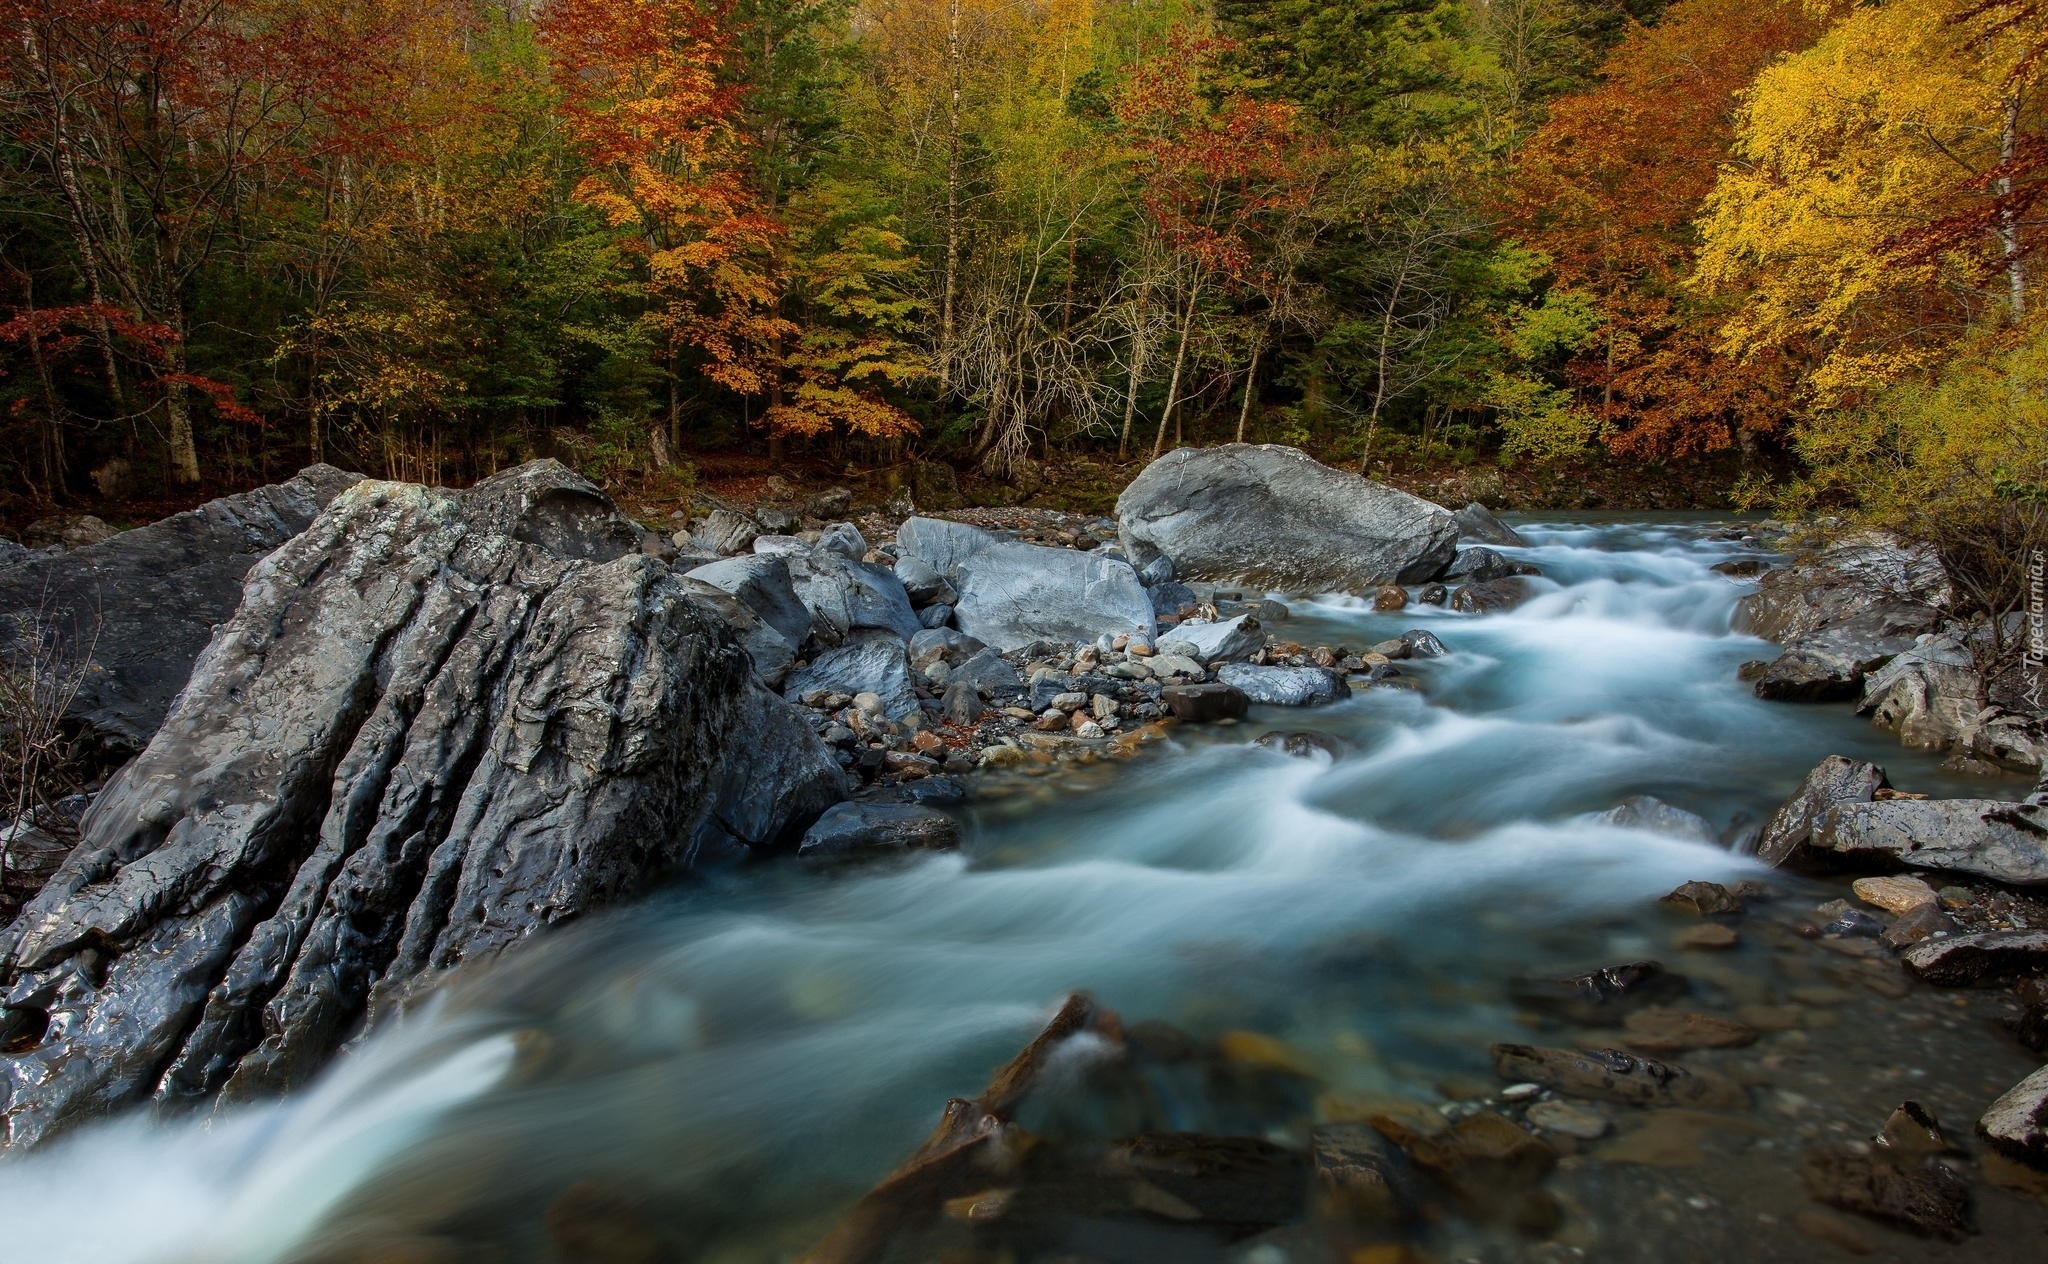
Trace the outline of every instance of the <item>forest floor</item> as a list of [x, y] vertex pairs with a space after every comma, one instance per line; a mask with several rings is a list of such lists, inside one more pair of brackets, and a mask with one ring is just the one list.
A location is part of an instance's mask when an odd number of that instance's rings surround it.
[[[1076, 455], [1040, 465], [1011, 484], [936, 463], [856, 464], [805, 457], [777, 462], [752, 451], [712, 450], [684, 453], [694, 477], [620, 478], [607, 486], [631, 515], [652, 527], [720, 505], [748, 508], [766, 504], [795, 504], [832, 487], [853, 490], [856, 505], [882, 506], [910, 486], [919, 509], [1030, 507], [1109, 516], [1121, 491], [1148, 462], [1141, 457], [1119, 462], [1111, 456]], [[1659, 464], [1606, 458], [1505, 466], [1489, 461], [1442, 462], [1375, 472], [1379, 480], [1453, 508], [1475, 500], [1502, 511], [1575, 510], [1728, 510], [1733, 490], [1746, 474], [1787, 475], [1789, 466], [1730, 452]], [[0, 494], [0, 535], [20, 540], [31, 522], [88, 513], [122, 530], [157, 520], [245, 487], [222, 480], [185, 493], [160, 490], [119, 497], [83, 497], [57, 508]], [[931, 492], [934, 471], [941, 491]]]

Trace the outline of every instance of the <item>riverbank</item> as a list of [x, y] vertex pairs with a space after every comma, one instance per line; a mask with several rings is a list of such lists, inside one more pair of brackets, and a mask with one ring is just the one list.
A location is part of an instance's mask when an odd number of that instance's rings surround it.
[[[1893, 915], [1858, 899], [1850, 878], [1770, 872], [1723, 844], [1766, 820], [1826, 753], [1881, 761], [1905, 793], [2023, 792], [2026, 784], [1949, 771], [1839, 706], [1797, 707], [1758, 699], [1734, 672], [1764, 646], [1728, 628], [1746, 584], [1711, 569], [1750, 548], [1699, 522], [1521, 524], [1556, 593], [1492, 615], [1295, 600], [1280, 627], [1300, 642], [1369, 642], [1421, 621], [1451, 653], [1404, 665], [1415, 688], [1371, 689], [1329, 708], [1256, 708], [1240, 722], [1178, 727], [1127, 762], [1003, 775], [960, 810], [961, 850], [822, 874], [793, 866], [718, 874], [551, 939], [341, 1062], [330, 1078], [280, 1105], [226, 1109], [208, 1125], [133, 1122], [88, 1133], [0, 1176], [0, 1204], [19, 1242], [58, 1258], [141, 1261], [170, 1241], [212, 1259], [526, 1258], [779, 1260], [816, 1247], [929, 1130], [946, 1096], [973, 1097], [1075, 988], [1111, 1012], [1003, 1117], [1025, 1153], [1061, 1164], [988, 1169], [906, 1245], [1256, 1264], [1371, 1259], [2025, 1259], [2047, 1222], [2041, 1205], [1989, 1178], [1992, 1158], [1969, 1125], [2038, 1063], [2002, 1029], [2018, 1002], [2000, 989], [1939, 990], [1906, 976], [1852, 911], [1888, 928]], [[1922, 1238], [1848, 1209], [1888, 1115], [1916, 1100], [1967, 1154], [1913, 1159], [1956, 1166], [1973, 1235]], [[1615, 1099], [1495, 1048], [1613, 1048], [1738, 1085], [1747, 1103]], [[1661, 982], [1589, 1007], [1562, 980], [1643, 959], [1662, 962]], [[2028, 922], [2039, 909], [1950, 881], [1960, 925]], [[1643, 793], [1695, 815], [1707, 839], [1607, 813]], [[1294, 758], [1249, 740], [1277, 726], [1324, 733], [1335, 746]], [[1192, 1151], [1119, 1147], [1118, 1138], [1162, 1133], [1256, 1139]], [[1691, 906], [1660, 898], [1689, 882], [1719, 883], [1740, 911], [1694, 887]], [[1038, 1183], [1063, 1171], [1096, 1173], [1094, 1183]]]

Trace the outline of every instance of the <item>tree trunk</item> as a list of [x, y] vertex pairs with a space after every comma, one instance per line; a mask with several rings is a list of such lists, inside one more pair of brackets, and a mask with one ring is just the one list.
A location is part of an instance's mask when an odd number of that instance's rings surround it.
[[181, 486], [197, 485], [201, 478], [192, 421], [188, 386], [176, 376], [185, 373], [186, 363], [182, 340], [170, 342], [165, 353], [167, 375], [165, 401], [168, 424], [169, 456], [173, 481]]
[[1192, 325], [1198, 303], [1200, 284], [1198, 279], [1191, 289], [1181, 325], [1174, 366], [1170, 377], [1168, 395], [1162, 412], [1152, 453], [1153, 459], [1157, 459], [1163, 451], [1169, 422], [1173, 419], [1179, 401], [1178, 396], [1191, 336]]
[[1245, 442], [1248, 420], [1257, 386], [1257, 374], [1263, 350], [1264, 337], [1255, 346], [1247, 372], [1244, 390], [1244, 396], [1234, 441], [1241, 444]]
[[[2011, 319], [2016, 322], [2025, 315], [2027, 285], [2022, 250], [2018, 210], [2010, 203], [2014, 187], [2008, 173], [1995, 182], [2000, 201], [1997, 230], [2003, 255], [2011, 307]], [[2006, 100], [2001, 135], [2001, 163], [2008, 172], [2017, 155], [2020, 100], [2016, 93]]]
[[1149, 285], [1141, 285], [1136, 300], [1136, 310], [1132, 336], [1131, 358], [1118, 452], [1119, 460], [1126, 459], [1145, 362], [1148, 355], [1145, 333], [1145, 307], [1149, 292]]
[[1392, 328], [1399, 301], [1405, 285], [1405, 265], [1385, 303], [1377, 359], [1377, 376], [1367, 435], [1359, 466], [1359, 474], [1366, 475], [1369, 471], [1369, 463], [1376, 437], [1377, 426], [1387, 397], [1391, 355]]
[[942, 398], [951, 394], [953, 370], [952, 361], [956, 320], [956, 299], [961, 248], [959, 223], [962, 77], [963, 73], [960, 28], [960, 0], [950, 0], [948, 8], [948, 31], [947, 40], [950, 86], [948, 114], [948, 143], [946, 185], [945, 261], [941, 302], [941, 322], [938, 357]]

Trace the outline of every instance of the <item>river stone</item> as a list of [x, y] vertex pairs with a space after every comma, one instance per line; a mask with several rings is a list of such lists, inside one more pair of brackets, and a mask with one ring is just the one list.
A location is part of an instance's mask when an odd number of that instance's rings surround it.
[[1161, 649], [1173, 642], [1182, 642], [1192, 647], [1192, 657], [1200, 662], [1237, 661], [1248, 658], [1265, 644], [1266, 637], [1258, 619], [1248, 613], [1228, 620], [1216, 622], [1183, 622], [1162, 636]]
[[1257, 666], [1231, 662], [1218, 671], [1218, 680], [1242, 691], [1250, 701], [1268, 705], [1309, 706], [1339, 702], [1351, 696], [1344, 676], [1333, 670], [1316, 667]]
[[1252, 744], [1258, 747], [1278, 752], [1293, 758], [1314, 759], [1321, 757], [1332, 763], [1342, 757], [1346, 748], [1342, 741], [1331, 734], [1300, 730], [1294, 731], [1270, 731], [1255, 739]]
[[1485, 582], [1520, 575], [1540, 574], [1539, 569], [1530, 564], [1511, 561], [1490, 548], [1479, 546], [1460, 549], [1444, 573], [1445, 578], [1464, 578], [1473, 582]]
[[1878, 790], [1888, 786], [1884, 770], [1873, 764], [1833, 754], [1822, 760], [1807, 776], [1798, 791], [1775, 811], [1759, 837], [1756, 855], [1761, 862], [1774, 867], [1815, 863], [1809, 844], [1824, 814], [1836, 805], [1872, 802]]
[[728, 757], [752, 767], [775, 752], [733, 748], [754, 684], [733, 632], [662, 564], [635, 552], [607, 562], [563, 556], [511, 534], [477, 528], [461, 495], [402, 484], [363, 482], [341, 492], [309, 528], [250, 570], [241, 607], [212, 640], [155, 738], [95, 799], [73, 855], [0, 938], [0, 981], [7, 1005], [49, 1013], [51, 1035], [35, 1049], [0, 1061], [0, 1113], [9, 1143], [30, 1144], [71, 1121], [153, 1096], [170, 1101], [273, 1092], [305, 1080], [364, 1019], [435, 972], [487, 958], [551, 925], [631, 895], [691, 861]]
[[812, 614], [797, 596], [786, 557], [756, 554], [728, 558], [688, 570], [685, 577], [712, 585], [732, 595], [778, 632], [793, 648], [801, 651], [811, 632]]
[[1523, 605], [1535, 595], [1535, 588], [1525, 576], [1509, 576], [1501, 578], [1464, 583], [1452, 594], [1449, 605], [1452, 610], [1465, 613], [1485, 614], [1505, 612]]
[[931, 566], [956, 589], [955, 619], [962, 629], [1001, 651], [1014, 651], [1041, 640], [1063, 645], [1095, 641], [1101, 634], [1124, 635], [1150, 642], [1157, 637], [1153, 603], [1130, 563], [1092, 553], [1025, 544], [965, 524], [927, 518], [910, 518], [898, 532], [901, 556], [918, 558]]
[[810, 635], [820, 645], [831, 646], [872, 633], [886, 633], [904, 641], [924, 629], [901, 582], [890, 568], [847, 558], [827, 549], [785, 556], [796, 596], [812, 616]]
[[1904, 950], [1900, 956], [1909, 972], [1929, 983], [1951, 987], [1998, 983], [2048, 972], [2048, 930], [2009, 930], [1980, 932], [1927, 939]]
[[699, 549], [724, 557], [746, 552], [754, 546], [758, 537], [762, 535], [759, 525], [747, 516], [735, 511], [721, 508], [714, 510], [692, 528], [690, 539], [692, 545]]
[[805, 858], [844, 858], [867, 854], [882, 854], [917, 850], [951, 850], [959, 847], [960, 829], [952, 817], [937, 809], [913, 803], [847, 802], [831, 806], [804, 834], [797, 853]]
[[1928, 607], [1895, 603], [1864, 610], [1786, 643], [1780, 656], [1766, 665], [1754, 681], [1753, 690], [1759, 698], [1776, 701], [1831, 701], [1861, 697], [1866, 676], [1914, 645], [1917, 638], [1934, 627], [1939, 615]]
[[1350, 1223], [1393, 1225], [1407, 1221], [1417, 1200], [1413, 1177], [1401, 1152], [1374, 1128], [1360, 1123], [1329, 1123], [1315, 1126], [1310, 1133], [1310, 1149], [1319, 1183], [1341, 1206]]
[[1156, 617], [1177, 616], [1199, 604], [1199, 598], [1191, 587], [1177, 582], [1168, 582], [1150, 586], [1146, 590]]
[[1783, 644], [1864, 613], [1880, 602], [1934, 609], [1945, 607], [1951, 599], [1950, 583], [1938, 555], [1927, 546], [1904, 546], [1897, 539], [1876, 532], [1855, 535], [1820, 553], [1764, 575], [1756, 591], [1738, 605], [1736, 629]]
[[816, 690], [853, 695], [871, 693], [879, 697], [885, 716], [897, 720], [919, 709], [904, 644], [890, 636], [870, 634], [822, 652], [787, 677], [783, 687], [784, 696], [793, 702]]
[[66, 667], [87, 660], [67, 712], [108, 752], [124, 756], [140, 749], [155, 732], [217, 626], [229, 620], [241, 598], [244, 577], [260, 559], [302, 531], [338, 493], [361, 477], [319, 464], [285, 482], [217, 500], [68, 553], [23, 555], [10, 565], [0, 561], [0, 657], [12, 651], [27, 630], [52, 638]]
[[1660, 903], [1690, 911], [1699, 916], [1722, 916], [1743, 914], [1744, 905], [1722, 884], [1694, 880], [1684, 883], [1660, 899]]
[[92, 514], [75, 514], [38, 519], [23, 528], [23, 543], [28, 549], [37, 550], [50, 549], [62, 553], [104, 542], [120, 533], [114, 527]]
[[1606, 1135], [1611, 1126], [1605, 1116], [1589, 1108], [1558, 1100], [1548, 1100], [1532, 1104], [1526, 1111], [1525, 1118], [1530, 1125], [1543, 1130], [1585, 1141], [1596, 1140]]
[[2026, 1078], [1995, 1101], [1979, 1121], [1978, 1130], [1991, 1147], [2007, 1158], [2048, 1172], [2048, 1067], [2044, 1067]]
[[1161, 701], [1177, 719], [1188, 722], [1208, 722], [1225, 719], [1239, 718], [1246, 714], [1248, 699], [1242, 691], [1226, 683], [1205, 683], [1167, 686], [1161, 692]]
[[1125, 552], [1140, 566], [1167, 556], [1179, 578], [1245, 582], [1280, 590], [1368, 592], [1385, 583], [1423, 582], [1434, 578], [1455, 553], [1458, 528], [1453, 516], [1436, 504], [1317, 463], [1296, 448], [1233, 444], [1204, 449], [1180, 448], [1149, 464], [1120, 495], [1117, 510]]
[[2013, 885], [2048, 884], [2048, 807], [1994, 800], [1891, 800], [1836, 805], [1822, 814], [1809, 845], [1812, 851], [1851, 866], [1925, 869], [1974, 875]]
[[1727, 1109], [1748, 1105], [1747, 1093], [1738, 1082], [1714, 1072], [1693, 1070], [1611, 1049], [1587, 1050], [1537, 1047], [1517, 1044], [1497, 1044], [1491, 1047], [1496, 1074], [1511, 1082], [1532, 1081], [1566, 1094], [1643, 1105]]
[[1922, 906], [1938, 904], [1938, 895], [1934, 888], [1917, 877], [1903, 876], [1874, 876], [1856, 879], [1852, 884], [1852, 891], [1858, 899], [1896, 915], [1904, 915]]
[[754, 554], [768, 556], [805, 556], [813, 551], [813, 543], [799, 536], [780, 534], [764, 534], [756, 537], [750, 549]]
[[984, 697], [1008, 699], [1022, 694], [1025, 689], [1024, 682], [1015, 668], [992, 648], [984, 647], [955, 666], [949, 679], [951, 683], [967, 683]]
[[1623, 800], [1619, 805], [1601, 814], [1600, 820], [1615, 826], [1637, 829], [1710, 845], [1719, 845], [1719, 833], [1706, 819], [1694, 813], [1673, 806], [1653, 796], [1637, 795]]
[[1651, 1054], [1672, 1054], [1691, 1050], [1742, 1047], [1755, 1043], [1760, 1033], [1754, 1028], [1735, 1020], [1707, 1014], [1654, 1007], [1629, 1014], [1624, 1020], [1624, 1042], [1632, 1049]]
[[1802, 1175], [1808, 1192], [1815, 1200], [1923, 1236], [1961, 1241], [1973, 1232], [1968, 1187], [1960, 1177], [1940, 1163], [1914, 1163], [1881, 1153], [1871, 1153], [1848, 1147], [1815, 1147], [1802, 1157]]
[[1655, 961], [1635, 961], [1612, 965], [1568, 978], [1516, 978], [1508, 980], [1508, 992], [1516, 1002], [1578, 1024], [1612, 1024], [1617, 1013], [1640, 1005], [1663, 1002], [1685, 994], [1690, 984]]
[[1412, 629], [1402, 634], [1400, 639], [1408, 648], [1410, 658], [1427, 659], [1447, 656], [1450, 652], [1441, 640], [1431, 632], [1419, 629]]
[[1504, 523], [1492, 511], [1474, 501], [1453, 515], [1461, 538], [1473, 540], [1485, 544], [1509, 547], [1525, 547], [1529, 542], [1511, 527]]
[[1146, 661], [1147, 671], [1155, 678], [1165, 681], [1201, 681], [1208, 675], [1202, 664], [1195, 659], [1184, 654], [1169, 652], [1161, 652]]
[[823, 529], [814, 547], [815, 551], [838, 554], [848, 560], [857, 562], [863, 560], [869, 551], [867, 542], [855, 525], [844, 521], [834, 523]]
[[913, 662], [920, 662], [934, 649], [940, 650], [948, 661], [956, 665], [986, 648], [982, 642], [954, 628], [929, 628], [918, 631], [909, 641], [909, 653]]

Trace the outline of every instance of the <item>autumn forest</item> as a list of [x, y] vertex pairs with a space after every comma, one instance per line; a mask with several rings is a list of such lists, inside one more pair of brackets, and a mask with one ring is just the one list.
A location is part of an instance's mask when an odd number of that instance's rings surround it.
[[1178, 443], [1282, 441], [1369, 473], [1394, 461], [1673, 463], [1716, 451], [1775, 456], [1735, 492], [1751, 505], [1833, 509], [1928, 533], [2007, 528], [2041, 499], [2048, 446], [2048, 326], [2031, 272], [2048, 182], [2047, 16], [2023, 0], [821, 0], [0, 0], [0, 465], [17, 495], [61, 505], [117, 481], [145, 489], [249, 483], [322, 459], [386, 477], [463, 480], [535, 454], [559, 454], [602, 478], [686, 478], [692, 453], [730, 449], [875, 461], [922, 454], [999, 480], [1062, 453], [1146, 456]]

